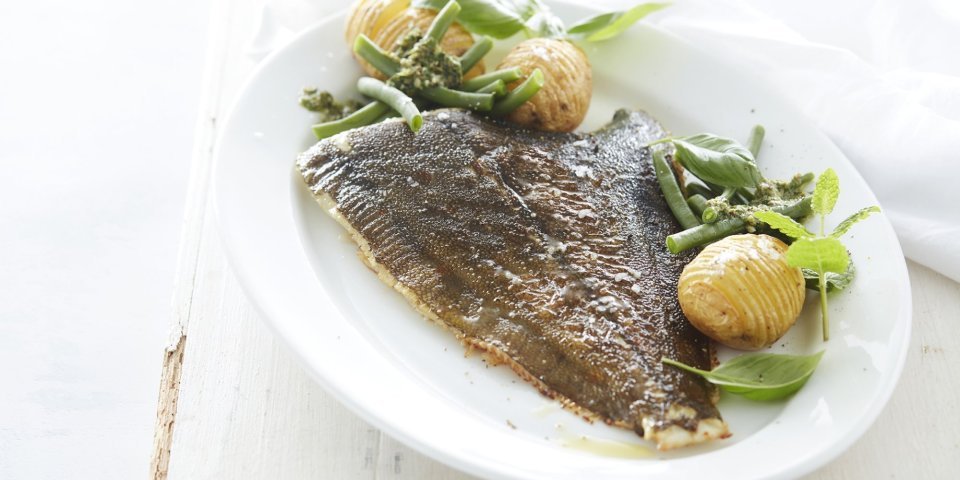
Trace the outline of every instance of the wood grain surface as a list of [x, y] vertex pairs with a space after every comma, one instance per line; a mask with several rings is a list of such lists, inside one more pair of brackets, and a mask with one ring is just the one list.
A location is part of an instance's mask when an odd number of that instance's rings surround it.
[[[219, 243], [209, 197], [212, 149], [218, 125], [239, 87], [255, 65], [244, 53], [259, 6], [254, 0], [214, 0], [204, 93], [197, 130], [191, 183], [182, 239], [171, 340], [166, 350], [151, 476], [158, 479], [205, 479], [224, 478], [269, 479], [333, 478], [340, 479], [456, 479], [473, 477], [433, 461], [376, 430], [345, 409], [314, 383], [262, 322], [246, 300], [226, 262]], [[955, 409], [960, 392], [960, 285], [920, 265], [909, 263], [914, 305], [914, 330], [905, 372], [889, 405], [865, 436], [834, 462], [809, 477], [819, 479], [882, 478], [951, 478], [960, 468], [960, 424]]]

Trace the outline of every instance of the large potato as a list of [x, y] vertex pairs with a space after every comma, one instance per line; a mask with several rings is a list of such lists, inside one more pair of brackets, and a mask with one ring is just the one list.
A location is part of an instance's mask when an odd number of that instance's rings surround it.
[[683, 270], [678, 285], [678, 296], [682, 310], [692, 324], [707, 336], [729, 347], [752, 350], [767, 347], [777, 340], [793, 325], [803, 306], [805, 295], [804, 279], [799, 268], [789, 266], [785, 259], [787, 246], [778, 239], [765, 235], [746, 234], [730, 236], [708, 246]]
[[[558, 39], [534, 38], [522, 42], [513, 48], [496, 69], [518, 67], [527, 75], [539, 68], [544, 75], [544, 84], [540, 91], [506, 117], [511, 121], [521, 125], [540, 130], [566, 132], [574, 130], [581, 124], [589, 107], [592, 93], [592, 76], [590, 63], [584, 52], [570, 41]], [[520, 82], [516, 82], [508, 87], [513, 89]]]

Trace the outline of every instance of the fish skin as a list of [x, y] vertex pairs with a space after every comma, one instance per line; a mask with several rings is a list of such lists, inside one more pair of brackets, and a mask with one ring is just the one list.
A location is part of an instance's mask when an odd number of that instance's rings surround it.
[[354, 236], [367, 263], [426, 316], [453, 330], [464, 343], [479, 347], [509, 365], [542, 392], [581, 412], [588, 412], [612, 424], [632, 429], [663, 450], [730, 435], [716, 408], [717, 388], [697, 376], [660, 363], [663, 356], [703, 369], [711, 369], [713, 353], [709, 341], [685, 320], [676, 297], [678, 276], [694, 254], [671, 255], [664, 246], [665, 236], [680, 229], [661, 195], [646, 144], [666, 135], [656, 120], [642, 112], [619, 110], [609, 125], [589, 135], [530, 131], [460, 110], [439, 110], [425, 113], [423, 127], [416, 135], [400, 121], [390, 121], [346, 132], [320, 142], [301, 155], [297, 164], [309, 189]]

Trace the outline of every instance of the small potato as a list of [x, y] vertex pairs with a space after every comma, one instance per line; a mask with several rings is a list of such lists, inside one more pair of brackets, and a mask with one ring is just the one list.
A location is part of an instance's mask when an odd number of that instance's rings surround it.
[[[398, 40], [403, 39], [410, 31], [417, 29], [421, 32], [426, 32], [436, 15], [434, 10], [418, 8], [409, 8], [411, 0], [360, 0], [352, 6], [346, 27], [346, 39], [351, 50], [355, 40], [361, 33], [366, 35], [383, 50], [391, 51]], [[466, 52], [474, 43], [473, 36], [458, 23], [453, 23], [441, 39], [440, 46], [448, 54], [459, 56]], [[385, 76], [361, 58], [355, 54], [353, 55], [367, 74], [380, 79], [385, 79]], [[477, 63], [469, 72], [465, 72], [464, 78], [468, 79], [485, 72], [483, 61]]]
[[[590, 103], [592, 92], [592, 75], [590, 63], [584, 52], [574, 44], [566, 40], [542, 38], [533, 38], [522, 42], [514, 47], [496, 69], [519, 67], [526, 76], [538, 68], [544, 73], [544, 84], [540, 91], [529, 100], [508, 115], [508, 119], [517, 124], [540, 130], [567, 132], [574, 130], [582, 123]], [[509, 85], [510, 89], [515, 88], [519, 81]]]
[[[411, 0], [358, 0], [351, 7], [347, 20], [345, 35], [348, 45], [352, 47], [354, 40], [362, 33], [373, 39], [372, 33], [382, 30], [385, 24], [409, 7]], [[388, 50], [391, 46], [381, 46]]]
[[768, 347], [782, 336], [794, 323], [802, 308], [805, 296], [804, 279], [799, 268], [789, 266], [785, 259], [787, 246], [778, 239], [765, 235], [746, 234], [730, 236], [706, 247], [682, 272], [678, 285], [678, 296], [681, 307], [690, 322], [701, 332], [720, 343], [734, 348], [752, 350]]

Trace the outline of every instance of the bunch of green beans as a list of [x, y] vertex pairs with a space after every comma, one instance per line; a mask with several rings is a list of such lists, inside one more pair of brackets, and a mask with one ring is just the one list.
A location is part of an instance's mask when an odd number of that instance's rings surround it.
[[[656, 176], [669, 208], [684, 230], [667, 237], [666, 242], [667, 248], [674, 254], [713, 242], [730, 235], [741, 233], [747, 230], [747, 220], [740, 218], [723, 218], [721, 213], [707, 203], [708, 198], [722, 198], [731, 203], [749, 204], [754, 198], [754, 193], [744, 188], [724, 188], [701, 180], [689, 183], [682, 190], [663, 150], [659, 150], [653, 153], [653, 165]], [[811, 198], [806, 196], [791, 203], [773, 208], [773, 210], [796, 219], [803, 218], [811, 213]], [[765, 134], [764, 128], [758, 124], [752, 131], [747, 147], [756, 158]], [[812, 174], [801, 178], [806, 182], [812, 181]]]
[[[402, 116], [412, 131], [417, 132], [422, 125], [421, 109], [424, 101], [444, 107], [461, 108], [488, 113], [493, 116], [503, 116], [513, 111], [536, 94], [543, 87], [544, 75], [539, 69], [535, 70], [522, 82], [510, 91], [506, 86], [523, 78], [523, 72], [518, 68], [508, 68], [481, 75], [462, 82], [456, 89], [441, 87], [427, 88], [417, 93], [417, 98], [412, 98], [405, 93], [374, 78], [364, 77], [359, 80], [357, 87], [360, 93], [375, 100], [343, 119], [313, 125], [313, 131], [319, 140], [350, 129], [375, 123], [398, 114]], [[382, 49], [366, 36], [361, 33], [353, 44], [354, 52], [375, 68], [389, 78], [401, 71], [401, 65], [395, 57]], [[462, 9], [456, 1], [450, 1], [437, 14], [424, 36], [439, 42]], [[458, 59], [463, 73], [469, 71], [492, 49], [493, 42], [489, 37], [482, 37]]]

